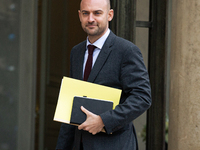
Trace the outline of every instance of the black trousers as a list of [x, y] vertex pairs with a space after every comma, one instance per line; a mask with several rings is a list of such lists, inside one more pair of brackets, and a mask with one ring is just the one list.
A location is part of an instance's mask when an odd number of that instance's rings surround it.
[[80, 150], [83, 150], [83, 143], [81, 142], [80, 146]]

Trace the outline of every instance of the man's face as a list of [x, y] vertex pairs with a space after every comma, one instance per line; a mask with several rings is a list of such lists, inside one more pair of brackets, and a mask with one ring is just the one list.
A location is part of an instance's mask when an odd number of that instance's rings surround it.
[[79, 16], [83, 30], [88, 34], [89, 40], [95, 41], [99, 38], [107, 31], [108, 27], [108, 22], [112, 20], [113, 16], [113, 10], [110, 10], [108, 5], [107, 0], [82, 0], [81, 4], [80, 5]]

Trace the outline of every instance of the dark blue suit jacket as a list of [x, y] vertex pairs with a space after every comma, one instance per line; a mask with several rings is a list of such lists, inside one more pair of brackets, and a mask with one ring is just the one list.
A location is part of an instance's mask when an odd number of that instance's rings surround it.
[[[137, 140], [135, 130], [132, 121], [138, 117], [150, 107], [151, 103], [151, 92], [149, 80], [148, 73], [145, 67], [141, 53], [137, 46], [130, 42], [117, 36], [111, 32], [106, 41], [95, 63], [88, 79], [88, 82], [92, 82], [95, 83], [120, 89], [122, 89], [122, 93], [119, 106], [118, 104], [115, 109], [111, 111], [108, 111], [100, 115], [105, 125], [106, 133], [100, 133], [93, 135], [88, 132], [84, 131], [79, 131], [77, 127], [66, 124], [61, 125], [60, 133], [58, 139], [57, 145], [57, 149], [67, 150], [74, 149], [79, 149], [81, 139], [83, 144], [84, 150], [137, 150]], [[85, 41], [75, 46], [72, 50], [70, 58], [71, 65], [70, 76], [73, 78], [82, 80], [83, 64], [86, 47], [86, 41]]]

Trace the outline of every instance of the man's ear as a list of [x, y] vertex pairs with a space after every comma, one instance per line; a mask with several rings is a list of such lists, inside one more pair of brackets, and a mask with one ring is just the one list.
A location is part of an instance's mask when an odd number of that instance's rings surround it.
[[81, 21], [81, 11], [79, 9], [78, 12], [80, 23]]
[[112, 9], [110, 9], [108, 15], [108, 21], [111, 21], [113, 19], [114, 15], [114, 10]]

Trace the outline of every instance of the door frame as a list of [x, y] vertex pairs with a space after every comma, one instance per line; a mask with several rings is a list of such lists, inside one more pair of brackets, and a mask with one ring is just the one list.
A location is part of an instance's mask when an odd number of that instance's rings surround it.
[[35, 112], [36, 78], [36, 61], [37, 63], [36, 56], [36, 49], [37, 42], [36, 44], [37, 32], [37, 1], [27, 0], [20, 0], [20, 28], [19, 34], [20, 32], [19, 42], [20, 51], [19, 58], [19, 93], [18, 116], [18, 126], [17, 149], [20, 150], [25, 149], [34, 150], [34, 145], [35, 123]]

